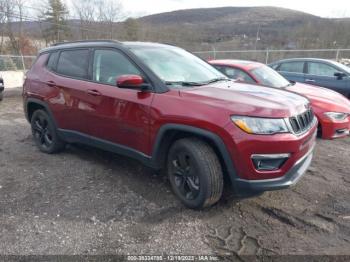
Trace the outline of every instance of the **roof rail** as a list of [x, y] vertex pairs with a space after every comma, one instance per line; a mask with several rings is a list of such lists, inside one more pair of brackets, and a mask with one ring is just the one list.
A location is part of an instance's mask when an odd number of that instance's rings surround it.
[[100, 39], [93, 39], [89, 40], [84, 40], [70, 41], [66, 41], [54, 43], [54, 44], [50, 46], [57, 46], [65, 44], [81, 43], [92, 42], [107, 42], [120, 43], [122, 43], [116, 40], [104, 39], [106, 40]]

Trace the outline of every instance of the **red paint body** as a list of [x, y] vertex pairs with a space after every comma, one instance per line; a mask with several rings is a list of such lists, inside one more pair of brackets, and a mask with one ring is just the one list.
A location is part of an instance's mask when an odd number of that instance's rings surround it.
[[[296, 84], [285, 88], [286, 90], [297, 93], [306, 97], [310, 100], [313, 109], [322, 129], [322, 139], [332, 139], [349, 136], [347, 134], [335, 135], [337, 130], [350, 129], [350, 101], [342, 95], [334, 91], [325, 88], [313, 86], [301, 83], [294, 83]], [[256, 62], [232, 60], [213, 60], [209, 62], [214, 65], [226, 66], [242, 70], [246, 73], [258, 84], [263, 85], [252, 72], [252, 69], [262, 67], [267, 65]], [[323, 114], [327, 112], [337, 112], [348, 113], [349, 117], [342, 121], [333, 121]]]
[[[305, 106], [308, 102], [305, 98], [284, 91], [231, 82], [220, 82], [200, 87], [172, 89], [164, 93], [143, 92], [139, 90], [119, 88], [115, 86], [79, 80], [61, 76], [51, 72], [45, 66], [48, 54], [42, 54], [28, 73], [24, 85], [24, 100], [31, 98], [36, 98], [46, 103], [51, 111], [60, 129], [71, 130], [131, 148], [151, 157], [157, 135], [161, 127], [165, 124], [180, 124], [207, 130], [219, 136], [228, 150], [239, 177], [248, 180], [258, 180], [275, 178], [284, 176], [289, 169], [314, 146], [317, 124], [300, 137], [290, 133], [271, 135], [252, 135], [246, 133], [233, 124], [230, 118], [233, 115], [238, 115], [273, 118], [286, 118], [305, 112]], [[252, 154], [279, 154], [290, 153], [290, 157], [280, 170], [265, 172], [258, 172], [254, 167], [251, 158]]]

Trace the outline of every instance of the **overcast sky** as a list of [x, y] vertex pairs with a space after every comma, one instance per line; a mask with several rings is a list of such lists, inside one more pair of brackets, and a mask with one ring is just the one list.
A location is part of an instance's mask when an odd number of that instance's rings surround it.
[[132, 16], [138, 16], [182, 9], [211, 7], [234, 6], [275, 6], [288, 8], [302, 11], [324, 17], [350, 17], [350, 0], [334, 0], [330, 1], [324, 0], [120, 0], [122, 3], [126, 12]]

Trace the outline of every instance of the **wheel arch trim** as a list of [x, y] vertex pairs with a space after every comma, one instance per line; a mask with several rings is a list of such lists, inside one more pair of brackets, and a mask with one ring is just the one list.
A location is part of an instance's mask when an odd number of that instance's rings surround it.
[[216, 134], [211, 131], [196, 127], [186, 125], [178, 124], [164, 124], [159, 130], [156, 137], [152, 152], [152, 161], [154, 166], [159, 167], [161, 158], [163, 153], [162, 144], [168, 132], [175, 132], [173, 131], [185, 132], [196, 137], [201, 137], [206, 139], [210, 141], [216, 148], [222, 160], [232, 184], [234, 187], [234, 181], [239, 178], [230, 154], [225, 144], [221, 138]]
[[58, 126], [53, 114], [47, 103], [39, 99], [35, 98], [26, 98], [24, 106], [25, 116], [29, 123], [30, 122], [29, 115], [29, 111], [28, 111], [30, 104], [36, 104], [42, 106], [46, 111], [49, 115], [56, 129], [58, 128]]

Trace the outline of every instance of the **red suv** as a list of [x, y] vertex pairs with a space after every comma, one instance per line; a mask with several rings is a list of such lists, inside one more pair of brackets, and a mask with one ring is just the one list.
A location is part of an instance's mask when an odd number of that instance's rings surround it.
[[46, 153], [54, 153], [63, 149], [66, 143], [82, 143], [132, 157], [153, 168], [166, 170], [174, 192], [185, 205], [191, 208], [203, 208], [218, 202], [222, 194], [224, 181], [230, 182], [236, 193], [241, 195], [285, 188], [296, 183], [310, 165], [315, 141], [317, 123], [308, 100], [296, 94], [274, 89], [236, 83], [205, 62], [182, 49], [173, 46], [151, 43], [121, 43], [113, 41], [85, 41], [59, 44], [41, 51], [36, 61], [28, 73], [24, 85], [24, 107], [26, 116], [31, 125], [34, 139], [40, 150]]

